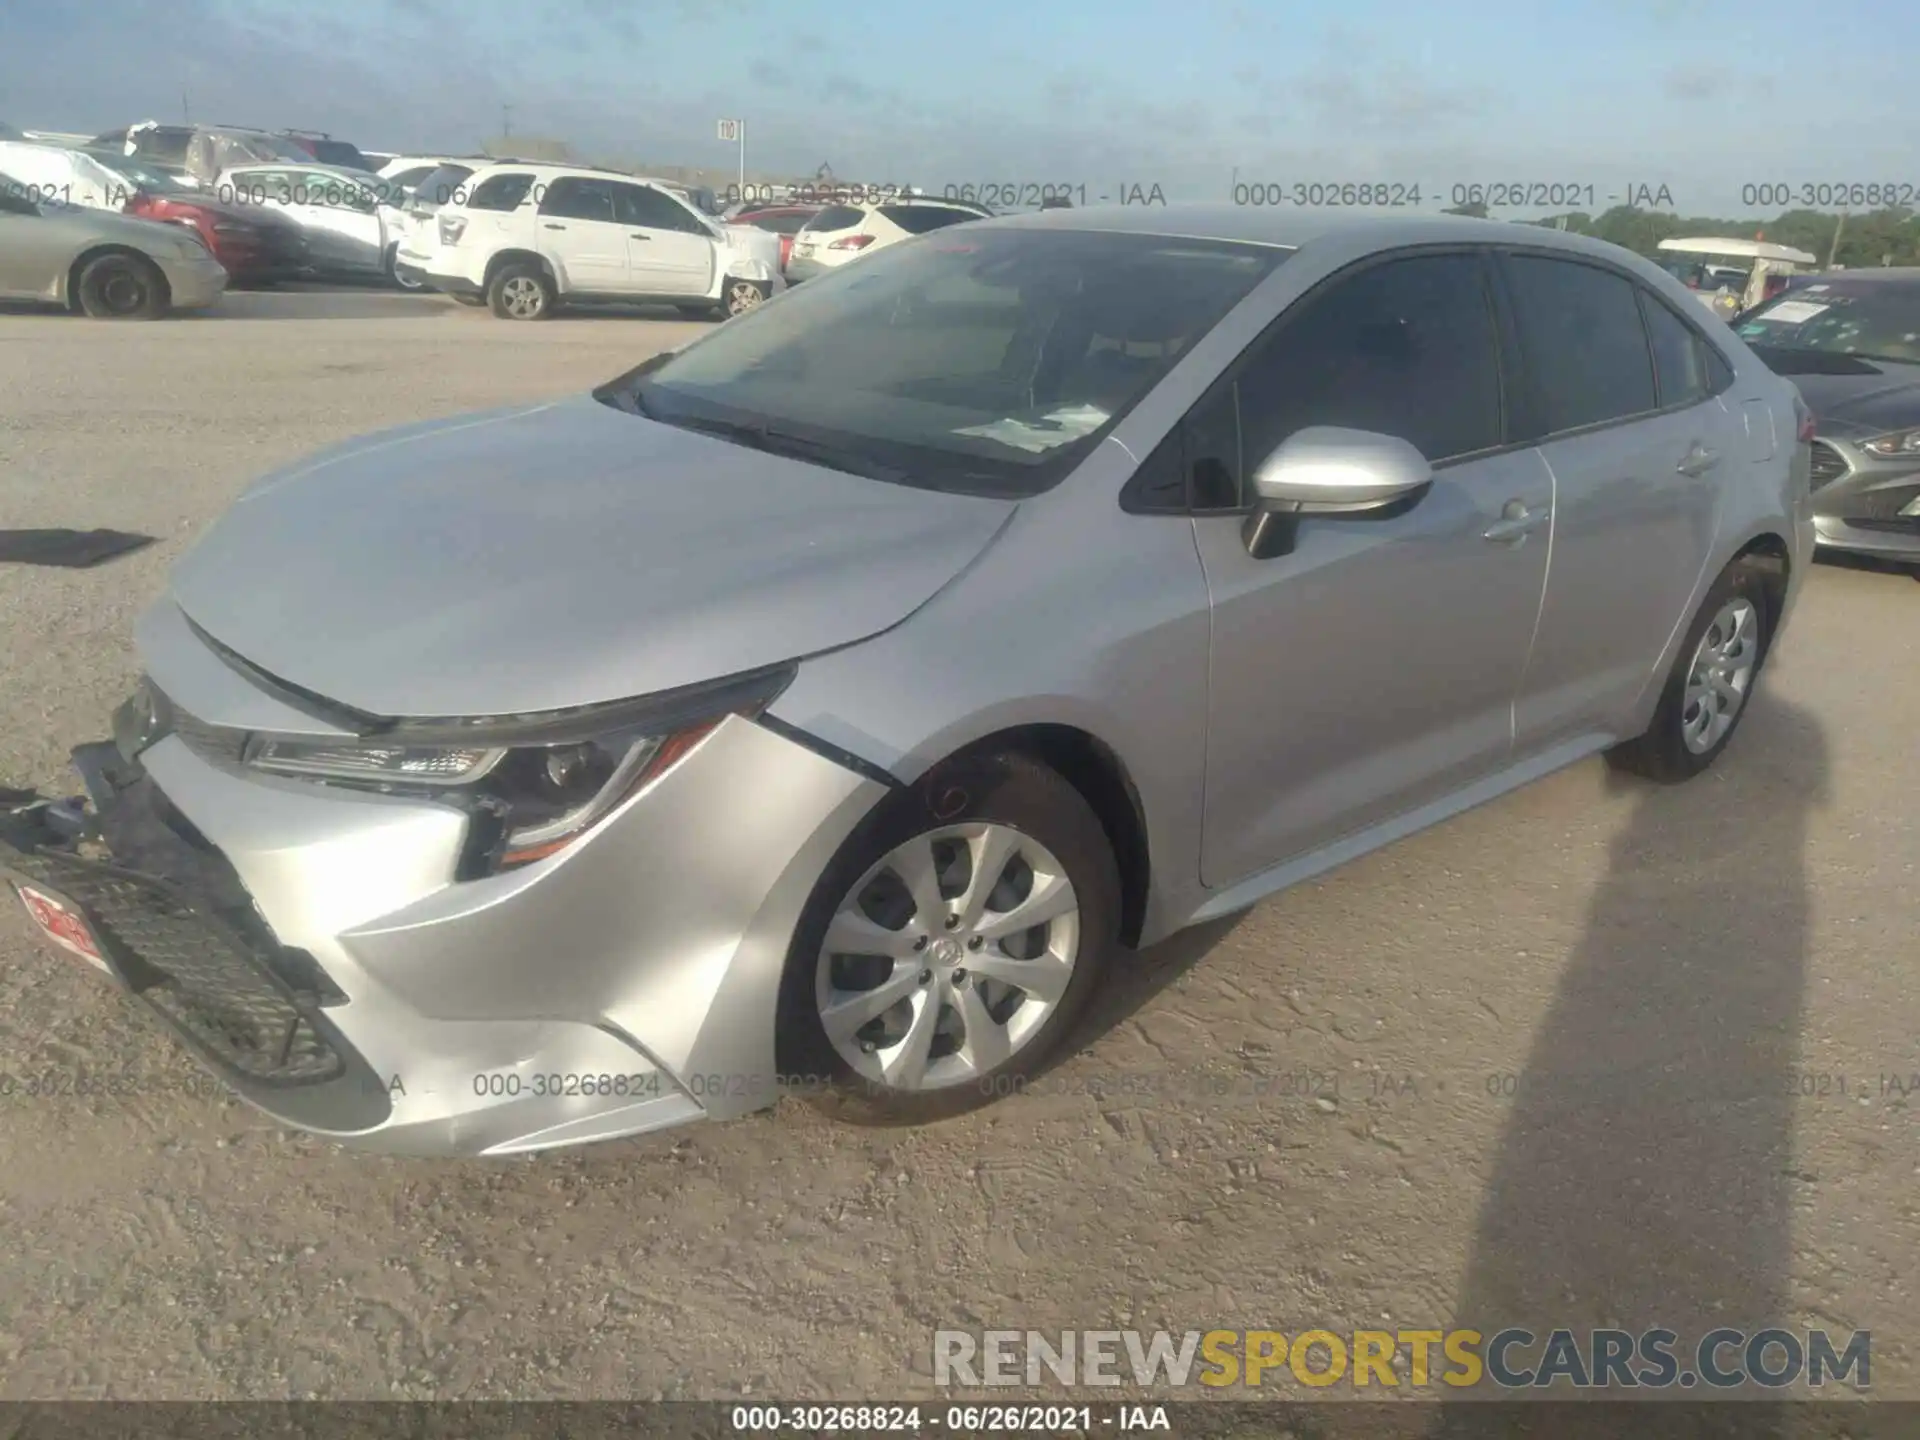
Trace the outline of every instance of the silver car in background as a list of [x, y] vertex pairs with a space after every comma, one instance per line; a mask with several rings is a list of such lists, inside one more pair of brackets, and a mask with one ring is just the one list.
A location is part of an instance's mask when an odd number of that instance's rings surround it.
[[229, 274], [192, 229], [62, 202], [43, 189], [0, 172], [0, 299], [55, 304], [98, 319], [155, 319], [177, 310], [202, 308], [213, 304], [225, 290]]
[[1804, 407], [1673, 279], [1623, 251], [1575, 236], [1460, 219], [1285, 216], [1224, 206], [1066, 210], [967, 224], [890, 247], [581, 397], [407, 427], [342, 445], [258, 481], [197, 545], [137, 631], [146, 677], [104, 741], [74, 751], [90, 797], [13, 813], [0, 861], [49, 937], [148, 1000], [239, 1093], [283, 1122], [393, 1151], [503, 1154], [602, 1139], [765, 1107], [797, 1076], [825, 1079], [843, 1110], [929, 1120], [1006, 1092], [1057, 1053], [1121, 947], [1150, 945], [1594, 753], [1661, 782], [1694, 776], [1725, 749], [1794, 603], [1812, 549]]

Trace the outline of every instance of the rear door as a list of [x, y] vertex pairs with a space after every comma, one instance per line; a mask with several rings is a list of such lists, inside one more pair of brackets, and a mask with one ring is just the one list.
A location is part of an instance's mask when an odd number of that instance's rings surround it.
[[1556, 482], [1551, 572], [1516, 716], [1516, 742], [1525, 751], [1594, 732], [1618, 734], [1689, 604], [1712, 550], [1719, 519], [1721, 480], [1742, 443], [1727, 409], [1707, 393], [1701, 340], [1691, 323], [1624, 273], [1586, 257], [1510, 251], [1501, 262], [1521, 347], [1527, 423]]
[[612, 186], [633, 288], [638, 294], [697, 297], [711, 293], [718, 278], [715, 273], [717, 246], [711, 228], [690, 207], [657, 187], [638, 183], [616, 182]]
[[627, 256], [625, 228], [615, 220], [614, 184], [608, 180], [581, 176], [563, 176], [548, 183], [538, 203], [539, 240], [541, 252], [549, 257], [565, 288], [575, 293], [626, 294], [634, 287]]

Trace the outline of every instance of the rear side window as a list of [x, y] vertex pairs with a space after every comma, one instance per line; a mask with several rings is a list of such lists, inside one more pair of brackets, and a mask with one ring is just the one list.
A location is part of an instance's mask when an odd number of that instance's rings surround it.
[[467, 209], [489, 211], [511, 211], [518, 207], [532, 187], [533, 179], [532, 174], [515, 172], [495, 175], [487, 178], [473, 188], [466, 201]]
[[803, 230], [809, 233], [842, 231], [858, 225], [864, 221], [864, 212], [857, 207], [845, 206], [830, 206], [822, 210], [803, 226]]
[[1538, 422], [1543, 434], [1554, 434], [1649, 412], [1657, 408], [1655, 377], [1633, 283], [1609, 271], [1578, 262], [1525, 255], [1509, 257], [1506, 263], [1525, 363], [1541, 412]]
[[912, 234], [922, 234], [964, 221], [982, 218], [976, 212], [937, 206], [882, 206], [879, 213], [892, 222]]
[[1642, 291], [1640, 295], [1654, 361], [1658, 402], [1662, 409], [1702, 402], [1710, 395], [1705, 344], [1693, 329], [1682, 321], [1667, 305], [1652, 294]]
[[538, 204], [539, 213], [546, 216], [613, 223], [615, 218], [613, 188], [608, 182], [580, 177], [567, 176], [554, 180], [546, 189]]

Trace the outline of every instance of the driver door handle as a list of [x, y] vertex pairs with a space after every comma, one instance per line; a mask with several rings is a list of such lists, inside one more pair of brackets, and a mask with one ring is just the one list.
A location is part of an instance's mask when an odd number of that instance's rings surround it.
[[1718, 452], [1708, 449], [1696, 441], [1675, 469], [1683, 476], [1696, 477], [1715, 467], [1721, 458]]
[[1529, 510], [1523, 501], [1516, 499], [1508, 501], [1502, 510], [1502, 518], [1483, 532], [1483, 538], [1494, 543], [1516, 544], [1548, 521], [1551, 515], [1551, 506]]
[[650, 241], [651, 237], [649, 234], [637, 233], [630, 233], [630, 239], [641, 241]]
[[550, 230], [564, 230], [568, 227], [562, 224], [551, 222], [545, 222], [544, 227]]

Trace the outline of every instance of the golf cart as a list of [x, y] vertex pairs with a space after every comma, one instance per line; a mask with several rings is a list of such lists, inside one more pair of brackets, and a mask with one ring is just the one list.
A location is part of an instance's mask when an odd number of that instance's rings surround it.
[[1658, 242], [1662, 266], [1699, 294], [1701, 301], [1725, 320], [1785, 290], [1789, 276], [1818, 265], [1817, 257], [1808, 252], [1783, 245], [1726, 237], [1672, 238]]

